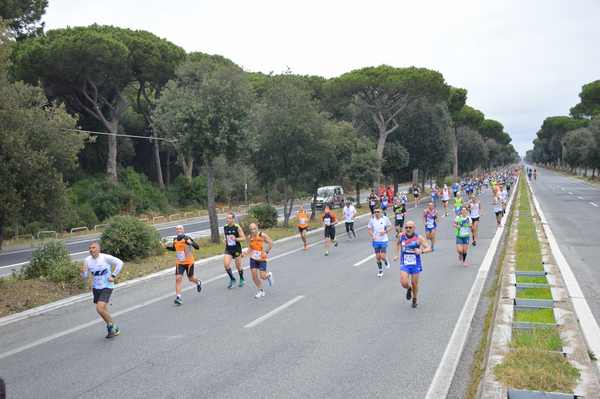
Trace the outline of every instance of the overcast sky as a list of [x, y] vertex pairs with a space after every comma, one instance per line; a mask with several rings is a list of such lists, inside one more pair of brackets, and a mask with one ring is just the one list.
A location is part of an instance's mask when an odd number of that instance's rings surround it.
[[451, 85], [468, 89], [468, 104], [486, 113], [486, 117], [499, 120], [513, 139], [513, 143], [520, 153], [531, 147], [531, 142], [545, 116], [568, 114], [569, 108], [578, 102], [581, 85], [600, 78], [600, 0], [481, 0], [455, 1], [375, 0], [366, 1], [310, 0], [297, 1], [279, 0], [213, 0], [137, 0], [50, 0], [45, 19], [47, 29], [100, 23], [150, 31], [188, 50], [225, 55], [249, 71], [281, 72], [289, 68], [295, 73], [332, 77], [360, 67], [387, 64], [398, 67], [415, 66], [439, 70]]

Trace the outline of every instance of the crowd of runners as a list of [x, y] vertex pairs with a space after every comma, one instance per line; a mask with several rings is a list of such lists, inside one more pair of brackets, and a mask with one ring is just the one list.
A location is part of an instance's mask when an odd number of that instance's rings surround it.
[[[505, 211], [511, 188], [515, 182], [517, 170], [508, 169], [491, 173], [466, 178], [448, 185], [430, 185], [430, 198], [421, 216], [425, 234], [418, 233], [416, 221], [407, 219], [407, 207], [411, 207], [409, 194], [416, 209], [420, 201], [422, 191], [416, 184], [407, 191], [395, 193], [392, 186], [384, 187], [371, 191], [367, 200], [371, 215], [367, 227], [377, 267], [377, 278], [383, 278], [384, 269], [389, 269], [388, 246], [393, 239], [393, 262], [399, 261], [401, 286], [406, 290], [406, 299], [412, 301], [413, 309], [418, 306], [419, 277], [423, 269], [422, 255], [435, 250], [438, 227], [446, 217], [454, 232], [459, 265], [468, 266], [467, 259], [469, 247], [477, 245], [478, 231], [482, 208], [480, 196], [484, 190], [491, 190], [491, 205], [499, 227]], [[249, 224], [248, 236], [237, 222], [234, 213], [229, 213], [223, 226], [224, 268], [229, 278], [228, 289], [245, 285], [243, 258], [247, 258], [252, 278], [257, 290], [254, 299], [265, 297], [264, 282], [270, 287], [274, 284], [273, 272], [267, 270], [268, 257], [273, 247], [273, 240], [254, 223]], [[106, 338], [112, 338], [120, 333], [107, 308], [117, 278], [123, 267], [123, 261], [113, 256], [102, 253], [98, 241], [89, 246], [90, 255], [85, 260], [81, 269], [83, 279], [92, 274], [93, 298], [97, 312], [106, 323], [107, 333]], [[184, 227], [180, 225], [176, 227], [176, 236], [170, 241], [163, 244], [167, 250], [175, 252], [175, 305], [182, 306], [182, 282], [184, 274], [195, 285], [198, 293], [202, 292], [202, 281], [196, 277], [194, 269], [195, 262], [194, 251], [200, 248], [193, 238], [185, 234]], [[324, 255], [328, 256], [333, 247], [337, 247], [336, 233], [337, 215], [329, 206], [325, 206], [320, 219], [324, 233]], [[358, 210], [347, 200], [342, 210], [347, 240], [354, 240], [358, 238], [354, 225]], [[310, 217], [304, 207], [300, 207], [295, 216], [300, 237], [305, 251], [309, 249], [307, 239]], [[237, 280], [232, 269], [232, 263], [236, 266]]]

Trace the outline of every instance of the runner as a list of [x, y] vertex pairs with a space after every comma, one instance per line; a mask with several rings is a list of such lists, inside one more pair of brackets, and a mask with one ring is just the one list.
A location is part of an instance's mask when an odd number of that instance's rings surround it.
[[537, 178], [537, 170], [535, 167], [533, 171], [533, 177], [535, 181]]
[[391, 224], [387, 216], [383, 215], [380, 209], [375, 209], [375, 216], [368, 222], [368, 233], [372, 240], [372, 244], [375, 253], [378, 270], [377, 275], [380, 279], [383, 275], [383, 267], [382, 262], [385, 263], [386, 268], [389, 268], [389, 264], [386, 257], [387, 248], [389, 240], [388, 235], [388, 230]]
[[509, 195], [508, 197], [508, 191], [507, 191], [505, 186], [504, 185], [500, 185], [502, 186], [499, 186], [500, 197], [502, 202], [503, 216], [506, 211], [506, 207], [508, 202]]
[[[249, 227], [250, 231], [250, 239], [248, 251], [250, 256], [250, 267], [252, 275], [252, 278], [258, 290], [254, 297], [255, 298], [261, 298], [265, 296], [262, 281], [267, 280], [271, 287], [273, 284], [273, 276], [272, 272], [267, 272], [267, 257], [273, 246], [273, 241], [267, 234], [259, 231], [257, 226], [255, 223], [251, 223]], [[264, 245], [265, 241], [268, 245], [268, 248], [265, 252]]]
[[471, 221], [472, 219], [472, 246], [476, 246], [477, 235], [481, 209], [480, 200], [474, 195], [472, 195], [468, 205]]
[[451, 186], [454, 198], [456, 197], [458, 192], [459, 192], [460, 186], [460, 184], [459, 183], [455, 181]]
[[437, 211], [432, 202], [430, 202], [427, 207], [424, 211], [423, 215], [425, 227], [426, 237], [428, 239], [432, 242], [430, 247], [432, 252], [434, 251], [435, 239], [437, 224]]
[[392, 185], [388, 185], [387, 190], [388, 203], [393, 203], [394, 199], [394, 197], [395, 191], [393, 186]]
[[112, 338], [120, 334], [120, 330], [115, 324], [107, 308], [114, 286], [114, 282], [116, 278], [121, 271], [123, 266], [123, 261], [115, 257], [100, 252], [100, 244], [97, 242], [92, 242], [89, 247], [90, 256], [86, 258], [80, 269], [82, 278], [87, 279], [89, 272], [93, 277], [93, 301], [96, 306], [97, 312], [106, 324], [107, 330], [106, 338]]
[[387, 216], [387, 213], [386, 213], [388, 206], [388, 199], [387, 195], [382, 196], [380, 202], [380, 207], [383, 213], [383, 214]]
[[245, 235], [242, 228], [237, 224], [235, 222], [235, 215], [232, 213], [228, 213], [226, 217], [226, 224], [224, 227], [224, 241], [225, 245], [224, 258], [224, 267], [230, 279], [228, 287], [231, 290], [235, 285], [236, 280], [232, 272], [231, 267], [232, 260], [234, 260], [240, 278], [239, 287], [243, 287], [245, 282], [243, 273], [243, 269], [241, 259], [242, 251], [241, 242], [245, 241]]
[[445, 183], [444, 186], [442, 190], [442, 202], [444, 207], [445, 217], [449, 216], [448, 215], [448, 208], [449, 194], [449, 190], [447, 185]]
[[350, 238], [350, 232], [352, 232], [353, 238], [357, 238], [354, 228], [354, 218], [357, 212], [355, 208], [350, 201], [346, 201], [346, 205], [343, 210], [345, 225], [346, 231], [349, 240]]
[[499, 194], [497, 193], [496, 193], [493, 198], [492, 203], [493, 210], [496, 216], [497, 226], [498, 227], [502, 226], [501, 225], [501, 221], [503, 214], [503, 210], [502, 201]]
[[460, 214], [456, 218], [454, 223], [456, 239], [456, 247], [459, 260], [463, 266], [467, 266], [466, 257], [467, 259], [467, 253], [469, 246], [469, 240], [472, 233], [472, 222], [468, 214], [467, 206], [461, 207]]
[[337, 222], [336, 214], [332, 212], [329, 206], [326, 206], [323, 213], [322, 220], [324, 225], [325, 247], [325, 256], [329, 256], [329, 249], [333, 243], [336, 248], [338, 244], [335, 240], [336, 230], [335, 226]]
[[408, 204], [408, 197], [407, 192], [402, 192], [400, 196], [400, 201], [402, 205], [407, 206]]
[[309, 217], [305, 210], [303, 206], [301, 206], [296, 215], [298, 231], [299, 231], [301, 239], [303, 242], [305, 252], [308, 248], [306, 234], [308, 230], [309, 224], [308, 226]]
[[176, 278], [175, 283], [176, 297], [174, 301], [175, 305], [182, 305], [181, 293], [181, 289], [183, 274], [186, 273], [189, 280], [197, 285], [197, 292], [201, 292], [201, 281], [194, 276], [194, 264], [193, 249], [199, 249], [199, 245], [190, 237], [185, 234], [182, 224], [181, 225], [176, 226], [176, 235], [170, 243], [164, 245], [167, 250], [176, 252], [176, 261], [175, 272]]
[[402, 232], [406, 213], [406, 209], [405, 205], [398, 200], [397, 199], [393, 207], [394, 216], [396, 233], [396, 237], [397, 239]]
[[418, 206], [418, 202], [420, 194], [420, 190], [418, 186], [418, 185], [415, 184], [413, 187], [412, 191], [414, 199], [414, 206], [415, 208]]
[[419, 278], [422, 268], [421, 254], [432, 251], [425, 238], [416, 233], [415, 225], [414, 221], [407, 221], [405, 227], [405, 232], [401, 234], [400, 238], [397, 242], [397, 251], [398, 255], [394, 257], [394, 261], [400, 258], [400, 280], [401, 286], [407, 290], [406, 295], [407, 300], [412, 300], [412, 307], [417, 308], [417, 301]]
[[436, 208], [437, 208], [438, 194], [438, 190], [436, 185], [433, 185], [431, 189], [431, 201]]
[[369, 203], [369, 207], [372, 215], [374, 214], [374, 211], [377, 204], [377, 197], [373, 189], [369, 195], [368, 199]]
[[454, 206], [455, 216], [458, 216], [460, 212], [463, 205], [463, 200], [462, 196], [460, 192], [457, 192], [455, 195], [454, 202]]

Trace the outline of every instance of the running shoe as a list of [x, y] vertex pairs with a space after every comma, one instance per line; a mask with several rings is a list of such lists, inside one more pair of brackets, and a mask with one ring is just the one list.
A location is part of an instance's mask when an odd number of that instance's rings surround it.
[[383, 271], [381, 270], [380, 269], [377, 275], [380, 279], [381, 278], [383, 277]]
[[197, 292], [200, 293], [202, 288], [201, 282], [202, 281], [198, 280], [197, 287]]
[[307, 251], [308, 247], [307, 244], [304, 244], [304, 251]]
[[107, 326], [108, 332], [107, 336], [105, 337], [108, 339], [112, 338], [120, 334], [120, 329], [116, 326], [112, 325], [114, 326]]
[[409, 287], [407, 290], [406, 294], [406, 298], [407, 300], [411, 300], [412, 296], [412, 287]]
[[334, 247], [338, 247], [338, 243], [336, 240], [334, 243]]
[[416, 298], [413, 298], [412, 303], [412, 308], [417, 308], [417, 303]]
[[174, 299], [174, 304], [177, 305], [182, 305], [182, 301], [181, 297], [176, 297], [175, 301]]
[[234, 279], [230, 279], [230, 284], [229, 282], [228, 288], [230, 289], [234, 288], [234, 287], [236, 280]]
[[245, 282], [244, 278], [240, 278], [239, 285], [239, 287], [243, 287], [245, 283]]
[[265, 294], [264, 290], [260, 289], [262, 290], [257, 291], [257, 292], [254, 297], [255, 298], [261, 298], [265, 296]]
[[327, 250], [324, 255], [324, 256], [328, 256], [329, 254], [329, 253]]
[[386, 260], [385, 261], [385, 268], [388, 269], [390, 268], [389, 262]]
[[472, 243], [473, 246], [476, 246], [476, 242], [475, 239]]
[[274, 281], [273, 277], [272, 272], [269, 272], [267, 276], [267, 280], [268, 282], [270, 287], [272, 287]]

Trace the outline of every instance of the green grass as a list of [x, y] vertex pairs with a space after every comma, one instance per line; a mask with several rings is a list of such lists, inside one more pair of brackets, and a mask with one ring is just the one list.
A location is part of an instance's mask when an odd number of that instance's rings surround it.
[[528, 348], [518, 348], [507, 355], [502, 363], [498, 365], [494, 368], [494, 373], [497, 379], [506, 386], [521, 389], [535, 390], [557, 392], [572, 392], [575, 387], [580, 376], [579, 370], [571, 365], [565, 357], [560, 353], [541, 351]]
[[519, 187], [519, 209], [518, 232], [516, 250], [516, 269], [519, 271], [544, 271], [543, 267], [540, 246], [537, 235], [534, 222], [531, 216], [531, 212], [529, 200], [529, 193], [524, 184]]
[[516, 278], [516, 282], [519, 283], [528, 283], [547, 284], [548, 282], [546, 278], [547, 277], [540, 276], [517, 276]]
[[519, 348], [525, 348], [549, 351], [558, 351], [562, 350], [562, 343], [559, 332], [556, 328], [543, 328], [541, 329], [535, 329], [527, 330], [513, 329], [512, 336], [511, 347], [516, 349]]
[[516, 322], [546, 323], [550, 324], [554, 324], [555, 322], [554, 314], [552, 309], [542, 309], [524, 310], [520, 309], [515, 311], [514, 318]]
[[549, 288], [526, 288], [517, 290], [517, 298], [524, 299], [553, 299], [551, 291]]

